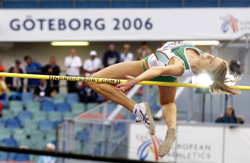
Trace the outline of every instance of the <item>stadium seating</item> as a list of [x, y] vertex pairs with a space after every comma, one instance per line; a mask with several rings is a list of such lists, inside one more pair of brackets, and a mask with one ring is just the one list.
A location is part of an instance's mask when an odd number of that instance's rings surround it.
[[31, 139], [29, 139], [25, 138], [27, 139], [22, 139], [18, 141], [19, 146], [22, 147], [26, 147], [30, 148], [34, 145], [33, 144], [30, 140]]
[[11, 130], [8, 128], [1, 128], [0, 131], [0, 140], [2, 140], [2, 139], [11, 137]]
[[82, 112], [86, 111], [85, 104], [81, 103], [74, 103], [72, 104], [71, 105], [71, 111], [76, 114], [78, 114]]
[[198, 8], [207, 7], [249, 7], [250, 5], [249, 1], [247, 0], [220, 0], [220, 3], [218, 3], [218, 0], [162, 0], [111, 0], [113, 1], [108, 0], [104, 0], [100, 1], [96, 0], [54, 0], [51, 1], [47, 0], [40, 1], [32, 0], [26, 0], [21, 2], [16, 0], [4, 0], [6, 1], [2, 1], [2, 7], [5, 8], [177, 8], [200, 7]]
[[53, 129], [53, 122], [50, 120], [42, 120], [38, 123], [40, 124], [38, 125], [40, 130], [44, 131], [48, 131]]
[[86, 110], [88, 110], [98, 105], [98, 103], [87, 103], [86, 108]]
[[15, 153], [12, 159], [10, 160], [14, 160], [19, 162], [28, 161], [30, 160], [29, 155], [30, 154], [27, 154]]
[[[45, 145], [49, 142], [56, 141], [56, 126], [60, 123], [64, 121], [64, 119], [71, 118], [78, 114], [83, 112], [96, 106], [99, 103], [88, 103], [86, 104], [78, 102], [78, 95], [74, 93], [67, 95], [66, 100], [64, 94], [57, 93], [55, 98], [53, 98], [53, 102], [43, 102], [33, 101], [33, 93], [26, 93], [21, 95], [24, 99], [20, 101], [16, 100], [10, 100], [9, 103], [6, 103], [6, 109], [2, 109], [3, 118], [0, 118], [0, 138], [3, 144], [10, 147], [17, 146], [26, 148], [37, 149], [44, 149]], [[76, 123], [75, 127], [76, 135], [76, 141], [81, 143], [76, 145], [76, 150], [80, 153], [89, 153], [89, 145], [90, 125], [88, 124]], [[23, 156], [15, 153], [4, 153], [0, 155], [0, 160], [23, 161], [36, 161], [38, 159], [31, 155], [28, 160], [27, 154]], [[102, 124], [96, 124], [92, 126], [94, 127], [95, 141], [94, 139], [95, 144], [93, 149], [96, 154], [100, 153], [100, 145], [102, 141], [102, 137], [99, 136], [102, 134]], [[91, 113], [87, 113], [81, 117], [84, 118], [92, 118], [103, 119], [103, 113], [99, 112], [102, 108]], [[110, 114], [117, 105], [113, 103], [109, 103], [108, 108]], [[124, 118], [124, 114], [119, 114], [118, 116], [119, 120]], [[110, 131], [105, 128], [105, 132]], [[28, 95], [27, 99], [24, 95]], [[106, 142], [106, 136], [105, 139]]]
[[36, 112], [38, 113], [33, 113], [33, 120], [34, 118], [37, 122], [38, 121], [42, 120], [47, 119], [47, 114], [44, 112]]
[[81, 118], [79, 119], [84, 118], [93, 118], [93, 114], [89, 112], [86, 113], [78, 118]]
[[0, 100], [0, 101], [3, 105], [3, 109], [5, 109], [9, 107], [9, 103], [8, 102], [4, 100]]
[[13, 138], [4, 138], [2, 141], [3, 144], [7, 147], [17, 147], [18, 146], [17, 141]]
[[6, 152], [0, 152], [0, 161], [7, 161], [8, 157], [8, 153]]
[[250, 1], [242, 0], [221, 0], [220, 3], [220, 7], [249, 7], [250, 5]]
[[22, 101], [13, 101], [15, 100], [9, 102], [9, 108], [13, 111], [15, 116], [17, 116], [18, 112], [22, 110], [23, 110], [23, 105]]
[[0, 128], [4, 128], [5, 126], [5, 120], [2, 118], [0, 118]]
[[[76, 139], [74, 146], [75, 146], [75, 150], [74, 151], [75, 153], [82, 154], [83, 152], [83, 146], [81, 141], [77, 141]], [[1, 157], [0, 156], [0, 158], [1, 158]]]
[[124, 120], [124, 118], [123, 114], [119, 113], [119, 115], [118, 113], [114, 119], [117, 120]]
[[56, 140], [56, 130], [51, 130], [47, 132], [46, 135], [46, 141], [50, 142], [54, 140]]
[[109, 8], [109, 6], [110, 6], [108, 1], [99, 1], [85, 0], [87, 1], [76, 0], [75, 5], [76, 3], [76, 8]]
[[108, 103], [107, 108], [107, 113], [109, 114], [114, 110], [117, 105], [118, 104], [112, 103]]
[[83, 150], [82, 148], [84, 154], [90, 154], [90, 152], [89, 143], [85, 142], [83, 146]]
[[11, 1], [5, 1], [7, 2], [3, 2], [3, 7], [6, 8], [36, 8], [37, 6], [37, 5], [36, 1], [31, 2], [27, 2], [23, 3], [25, 2]]
[[10, 118], [6, 120], [6, 127], [10, 129], [14, 129], [22, 127], [21, 126], [21, 121], [19, 119], [15, 118]]
[[148, 0], [148, 7], [151, 8], [174, 8], [181, 7], [182, 5], [182, 1], [180, 0], [164, 0], [160, 1], [152, 0]]
[[39, 7], [42, 8], [71, 8], [73, 7], [73, 3], [70, 1], [65, 0], [63, 1], [59, 1], [53, 0], [55, 1], [49, 0], [47, 1], [42, 1], [39, 3]]
[[217, 7], [218, 5], [218, 1], [216, 0], [203, 1], [197, 0], [185, 0], [184, 7], [193, 7], [191, 8], [197, 7], [201, 8], [202, 7]]
[[56, 129], [58, 124], [63, 122], [63, 120], [56, 120], [55, 122], [54, 120], [53, 129]]
[[42, 111], [44, 112], [48, 112], [55, 111], [55, 104], [52, 102], [43, 102], [41, 108]]
[[100, 113], [95, 113], [94, 116], [95, 119], [103, 119], [103, 115], [104, 117], [103, 113], [98, 112]]
[[78, 131], [76, 135], [77, 140], [82, 141], [89, 141], [89, 135], [90, 135], [89, 131]]
[[117, 8], [144, 8], [146, 6], [145, 1], [146, 0], [135, 0], [137, 1], [131, 0], [114, 0], [112, 4], [112, 7]]
[[69, 103], [59, 103], [56, 105], [56, 109], [57, 111], [62, 113], [69, 112], [71, 111], [71, 107]]
[[38, 122], [35, 120], [31, 119], [27, 119], [23, 122], [23, 126], [26, 131], [27, 134], [30, 134], [31, 130], [37, 129], [38, 127]]
[[72, 112], [67, 112], [63, 114], [63, 118], [64, 117], [63, 119], [65, 119], [74, 117], [76, 114]]
[[115, 128], [115, 131], [118, 131], [124, 133], [126, 132], [126, 123], [122, 122], [119, 122], [114, 124]]
[[23, 109], [23, 102], [21, 101], [13, 100], [9, 102], [9, 108], [17, 108], [15, 107]]
[[79, 102], [79, 98], [77, 93], [68, 93], [66, 97], [66, 102], [71, 104], [74, 103]]
[[3, 117], [6, 118], [14, 118], [15, 116], [13, 111], [8, 109], [3, 109], [2, 112]]
[[39, 110], [40, 112], [41, 104], [41, 103], [37, 101], [30, 101], [28, 102], [27, 102], [26, 106], [26, 110], [28, 110], [32, 112], [34, 111], [32, 110], [37, 110], [35, 111]]
[[22, 100], [25, 107], [27, 103], [33, 101], [34, 97], [34, 94], [30, 92], [23, 92], [22, 95]]
[[53, 102], [56, 104], [61, 102], [65, 102], [65, 95], [61, 93], [56, 93], [53, 97]]
[[18, 112], [18, 116], [17, 116], [19, 120], [23, 121], [27, 119], [32, 119], [32, 112], [31, 112], [27, 110], [22, 110]]
[[40, 141], [44, 139], [44, 132], [40, 130], [32, 130], [30, 134], [30, 138], [32, 143], [38, 143], [36, 142]]
[[18, 141], [22, 140], [27, 138], [27, 134], [25, 130], [21, 129], [16, 129], [18, 130], [14, 130], [13, 133], [13, 138]]
[[48, 142], [48, 141], [41, 139], [43, 140], [38, 140], [40, 141], [36, 140], [38, 141], [34, 144], [34, 149], [44, 149], [46, 145]]
[[48, 119], [52, 121], [61, 120], [62, 118], [62, 113], [57, 111], [52, 111], [54, 112], [49, 112], [48, 115]]

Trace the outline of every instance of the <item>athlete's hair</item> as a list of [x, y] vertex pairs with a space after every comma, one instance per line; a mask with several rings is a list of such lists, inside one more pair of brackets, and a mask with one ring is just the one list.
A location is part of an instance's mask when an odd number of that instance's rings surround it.
[[229, 67], [226, 61], [223, 61], [220, 65], [216, 70], [212, 72], [208, 72], [208, 74], [213, 82], [213, 84], [211, 84], [209, 89], [210, 89], [211, 94], [216, 94], [214, 93], [221, 94], [226, 94], [239, 95], [240, 93], [240, 91], [229, 87], [226, 83], [232, 82], [234, 83], [240, 80], [240, 77], [235, 74], [234, 73], [234, 78], [233, 80], [228, 78], [226, 78], [226, 75], [229, 71]]

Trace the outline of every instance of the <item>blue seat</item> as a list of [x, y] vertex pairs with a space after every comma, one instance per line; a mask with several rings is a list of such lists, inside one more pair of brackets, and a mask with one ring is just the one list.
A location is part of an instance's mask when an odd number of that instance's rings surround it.
[[101, 155], [101, 146], [96, 146], [94, 149], [94, 154], [97, 155]]
[[98, 97], [96, 101], [98, 102], [102, 102], [104, 100], [104, 96], [103, 96], [99, 94], [98, 93]]
[[119, 122], [115, 124], [115, 131], [118, 131], [124, 133], [126, 132], [126, 123], [122, 122]]
[[42, 105], [41, 110], [45, 112], [48, 112], [55, 111], [55, 106], [53, 102], [43, 102]]
[[12, 138], [6, 138], [2, 140], [2, 143], [7, 147], [18, 147], [18, 144], [16, 140]]
[[27, 103], [33, 101], [34, 99], [34, 94], [31, 92], [25, 92], [23, 93], [22, 94], [22, 100], [24, 104], [25, 107]]
[[107, 114], [109, 114], [114, 110], [117, 105], [118, 104], [112, 103], [108, 103], [107, 108]]
[[39, 129], [43, 131], [48, 131], [53, 129], [53, 122], [50, 120], [41, 120], [39, 123]]
[[11, 160], [20, 162], [29, 161], [30, 161], [30, 157], [29, 154], [15, 153], [11, 153], [10, 156], [9, 160], [11, 157]]
[[58, 124], [63, 122], [65, 120], [58, 120], [54, 121], [53, 125], [53, 129], [56, 129]]
[[66, 97], [66, 102], [71, 104], [74, 103], [79, 102], [79, 97], [77, 93], [68, 93]]
[[56, 107], [56, 109], [57, 111], [62, 113], [69, 112], [70, 112], [71, 108], [71, 105], [68, 103], [58, 103]]
[[130, 119], [133, 120], [135, 120], [136, 116], [137, 115], [132, 114], [131, 115]]
[[6, 152], [0, 152], [0, 161], [7, 161], [8, 157], [8, 153]]
[[150, 108], [152, 112], [156, 112], [160, 110], [161, 108], [161, 106], [155, 105], [151, 105]]
[[77, 140], [82, 141], [87, 141], [88, 143], [89, 139], [89, 135], [90, 135], [89, 131], [85, 131], [87, 130], [83, 131], [78, 131], [76, 135]]
[[32, 119], [32, 112], [27, 110], [22, 110], [18, 112], [18, 120], [19, 118], [22, 122], [23, 121], [27, 119]]
[[0, 100], [0, 101], [3, 105], [3, 109], [5, 109], [9, 107], [9, 106], [8, 102], [4, 100]]
[[21, 127], [21, 123], [19, 119], [15, 118], [10, 118], [6, 120], [6, 127], [10, 129], [14, 129], [19, 128]]
[[0, 119], [0, 128], [4, 128], [5, 126], [5, 119], [1, 118]]

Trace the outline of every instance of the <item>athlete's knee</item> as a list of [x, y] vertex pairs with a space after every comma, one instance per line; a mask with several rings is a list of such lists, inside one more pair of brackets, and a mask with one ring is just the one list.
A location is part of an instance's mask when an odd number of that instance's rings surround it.
[[173, 101], [168, 101], [170, 102], [163, 101], [165, 102], [160, 102], [160, 103], [162, 107], [163, 109], [163, 107], [167, 107], [171, 105], [175, 105], [175, 102]]
[[162, 99], [159, 100], [161, 105], [164, 105], [175, 104], [175, 101], [171, 101], [161, 100]]

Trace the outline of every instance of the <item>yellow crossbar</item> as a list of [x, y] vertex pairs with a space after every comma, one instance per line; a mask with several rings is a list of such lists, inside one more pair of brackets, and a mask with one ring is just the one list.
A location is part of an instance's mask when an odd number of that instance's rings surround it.
[[[126, 80], [116, 79], [98, 78], [93, 78], [79, 77], [63, 76], [45, 75], [24, 74], [14, 73], [0, 73], [0, 76], [4, 77], [8, 77], [27, 78], [37, 79], [56, 80], [77, 81], [88, 82], [90, 82], [107, 83], [114, 84], [118, 84], [126, 82]], [[138, 83], [141, 85], [146, 85], [165, 86], [184, 87], [204, 88], [209, 88], [209, 86], [205, 85], [194, 84], [188, 83], [182, 83], [164, 82], [146, 81], [145, 81]], [[231, 86], [232, 88], [242, 90], [250, 90], [250, 86]]]

